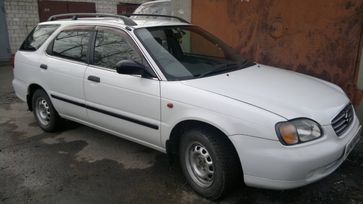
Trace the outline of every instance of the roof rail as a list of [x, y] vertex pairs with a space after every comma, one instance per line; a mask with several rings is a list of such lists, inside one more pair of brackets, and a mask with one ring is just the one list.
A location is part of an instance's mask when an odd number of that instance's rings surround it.
[[191, 23], [189, 22], [184, 19], [180, 17], [168, 15], [154, 14], [135, 14], [131, 13], [133, 14], [123, 14], [126, 16], [141, 16], [150, 17], [148, 16], [153, 17], [160, 17], [171, 18], [179, 20], [181, 22], [189, 24]]
[[126, 16], [122, 15], [118, 15], [102, 13], [69, 13], [65, 14], [59, 14], [51, 16], [48, 19], [48, 21], [52, 21], [56, 19], [56, 18], [65, 17], [71, 17], [72, 20], [76, 20], [80, 17], [109, 17], [116, 18], [120, 19], [124, 21], [125, 25], [132, 26], [136, 26], [137, 24], [131, 19]]

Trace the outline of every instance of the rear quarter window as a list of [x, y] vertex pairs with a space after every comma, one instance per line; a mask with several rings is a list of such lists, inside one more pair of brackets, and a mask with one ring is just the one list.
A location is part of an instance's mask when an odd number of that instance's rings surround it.
[[51, 25], [39, 25], [34, 28], [27, 37], [21, 46], [19, 50], [26, 51], [36, 51], [49, 37], [59, 26], [60, 25], [53, 24]]

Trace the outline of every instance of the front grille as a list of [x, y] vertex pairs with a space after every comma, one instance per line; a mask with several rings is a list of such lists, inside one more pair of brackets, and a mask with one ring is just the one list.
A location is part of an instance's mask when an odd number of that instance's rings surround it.
[[338, 136], [341, 136], [348, 128], [351, 124], [353, 120], [354, 116], [353, 108], [351, 104], [348, 104], [332, 121], [332, 126], [335, 132]]

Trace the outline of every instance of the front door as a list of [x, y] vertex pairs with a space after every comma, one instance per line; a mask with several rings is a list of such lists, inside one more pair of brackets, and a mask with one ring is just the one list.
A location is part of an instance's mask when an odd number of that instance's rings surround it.
[[115, 69], [116, 64], [121, 60], [133, 60], [146, 66], [148, 65], [135, 45], [130, 37], [123, 31], [117, 29], [98, 27], [96, 35], [93, 54], [91, 64], [86, 71], [84, 82], [87, 112], [89, 119], [92, 123], [132, 140], [157, 147], [160, 146], [160, 85], [159, 80], [153, 78], [149, 79], [139, 76], [118, 74]]

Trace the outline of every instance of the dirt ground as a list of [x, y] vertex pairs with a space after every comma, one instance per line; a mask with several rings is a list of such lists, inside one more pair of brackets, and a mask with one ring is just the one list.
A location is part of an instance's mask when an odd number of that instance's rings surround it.
[[[12, 76], [12, 68], [2, 65], [0, 69], [0, 203], [143, 203], [211, 203], [193, 192], [186, 182], [177, 166], [169, 164], [167, 157], [161, 153], [85, 126], [70, 123], [64, 131], [56, 133], [45, 133], [37, 125], [31, 112], [27, 111], [26, 105], [15, 97], [11, 84]], [[360, 143], [353, 151], [346, 161], [333, 174], [322, 180], [307, 186], [298, 189], [286, 191], [275, 191], [244, 187], [237, 189], [230, 195], [219, 201], [221, 203], [363, 203], [363, 138]]]

